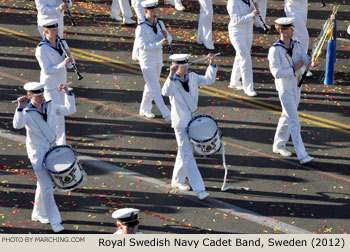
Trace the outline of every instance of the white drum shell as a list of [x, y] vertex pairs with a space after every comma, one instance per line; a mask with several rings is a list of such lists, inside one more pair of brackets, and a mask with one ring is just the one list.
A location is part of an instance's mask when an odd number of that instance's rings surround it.
[[69, 191], [73, 190], [79, 186], [86, 178], [86, 173], [82, 168], [80, 164], [76, 159], [75, 153], [71, 146], [67, 145], [63, 145], [59, 146], [56, 146], [49, 150], [45, 155], [43, 163], [44, 166], [47, 170], [54, 184], [58, 190]]
[[206, 156], [213, 155], [221, 149], [222, 144], [220, 134], [217, 123], [215, 119], [208, 115], [200, 115], [193, 118], [189, 123], [187, 129], [188, 134], [195, 154], [202, 156]]

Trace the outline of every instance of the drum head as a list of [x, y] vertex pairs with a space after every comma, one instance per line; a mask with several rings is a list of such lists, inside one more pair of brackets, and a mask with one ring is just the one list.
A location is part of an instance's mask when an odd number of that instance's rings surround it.
[[208, 116], [200, 116], [195, 118], [190, 123], [188, 127], [188, 133], [191, 139], [192, 139], [197, 142], [203, 142], [207, 141], [211, 139], [216, 135], [218, 128], [216, 121], [212, 118]]
[[47, 156], [45, 162], [45, 164], [46, 168], [54, 173], [59, 173], [64, 171], [69, 168], [74, 164], [75, 160], [75, 156], [74, 152], [70, 147], [66, 146], [58, 146], [50, 151]]

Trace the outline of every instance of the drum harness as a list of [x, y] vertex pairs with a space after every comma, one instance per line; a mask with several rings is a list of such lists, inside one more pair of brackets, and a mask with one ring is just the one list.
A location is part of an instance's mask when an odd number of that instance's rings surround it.
[[[184, 88], [182, 84], [179, 80], [175, 79], [174, 82], [175, 83], [177, 88], [185, 102], [191, 112], [191, 116], [192, 118], [196, 116], [198, 112], [198, 107], [191, 97], [190, 92], [187, 92]], [[221, 191], [226, 191], [229, 189], [233, 189], [248, 190], [250, 189], [246, 187], [234, 186], [226, 186], [226, 182], [228, 170], [226, 163], [225, 154], [225, 146], [223, 142], [222, 145], [222, 156], [223, 164], [225, 171], [223, 182], [221, 189]]]
[[43, 134], [47, 139], [50, 144], [50, 148], [54, 147], [56, 144], [56, 136], [47, 123], [39, 113], [40, 112], [35, 111], [31, 110], [33, 111], [27, 111], [27, 112], [37, 125]]

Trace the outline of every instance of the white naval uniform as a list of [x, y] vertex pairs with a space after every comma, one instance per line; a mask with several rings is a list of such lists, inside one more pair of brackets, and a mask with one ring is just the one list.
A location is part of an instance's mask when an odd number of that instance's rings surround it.
[[[258, 4], [261, 18], [262, 18], [265, 23], [266, 23], [265, 18], [266, 20], [267, 3], [267, 0], [255, 0], [257, 1], [253, 1]], [[263, 25], [261, 21], [259, 16], [256, 16], [255, 18], [256, 26], [264, 27], [263, 26]]]
[[278, 123], [277, 129], [275, 135], [273, 146], [279, 149], [284, 149], [291, 135], [293, 144], [295, 148], [297, 156], [299, 160], [304, 159], [307, 155], [301, 136], [300, 130], [301, 128], [298, 115], [298, 106], [300, 99], [301, 88], [297, 86], [301, 77], [302, 73], [300, 69], [294, 72], [294, 65], [301, 59], [303, 59], [305, 65], [309, 64], [310, 60], [304, 49], [299, 42], [292, 40], [290, 48], [293, 46], [293, 51], [292, 58], [287, 54], [287, 50], [282, 46], [272, 46], [269, 50], [268, 58], [271, 72], [275, 79], [275, 83], [276, 87], [282, 107], [282, 113]]
[[[35, 55], [39, 63], [41, 69], [40, 78], [40, 83], [45, 84], [44, 90], [44, 95], [46, 100], [51, 100], [58, 104], [64, 104], [64, 96], [63, 92], [58, 92], [58, 85], [67, 83], [67, 70], [64, 63], [65, 56], [63, 52], [62, 55], [48, 43], [41, 45], [39, 44], [36, 49]], [[64, 145], [66, 142], [65, 126], [64, 115], [57, 115], [56, 136], [56, 141], [57, 145]], [[68, 66], [70, 69], [72, 66], [70, 63]]]
[[[43, 28], [40, 24], [44, 21], [42, 20], [51, 19], [58, 19], [58, 27], [59, 31], [58, 35], [62, 38], [63, 38], [64, 26], [64, 11], [61, 11], [59, 7], [63, 2], [62, 0], [35, 0], [35, 2], [38, 14], [37, 15], [38, 29], [40, 34], [43, 39], [46, 37], [43, 33]], [[69, 8], [72, 7], [72, 0], [67, 0]]]
[[198, 43], [203, 43], [208, 42], [206, 43], [212, 44], [212, 25], [213, 11], [212, 0], [198, 0], [200, 5], [200, 14], [198, 24], [198, 30], [197, 39]]
[[[230, 22], [228, 28], [229, 32], [230, 40], [236, 52], [236, 54], [232, 70], [230, 82], [230, 86], [239, 86], [243, 85], [244, 92], [250, 92], [254, 91], [253, 80], [253, 75], [251, 55], [250, 52], [252, 44], [253, 38], [253, 17], [251, 14], [254, 9], [253, 5], [250, 0], [246, 0], [250, 2], [250, 6], [241, 0], [228, 0], [227, 6], [227, 10], [230, 16]], [[242, 78], [242, 85], [240, 82], [240, 78]]]
[[[198, 168], [194, 157], [192, 147], [187, 132], [187, 126], [191, 119], [191, 112], [173, 80], [168, 77], [162, 89], [162, 94], [165, 96], [169, 96], [171, 107], [171, 125], [174, 130], [178, 146], [178, 150], [172, 177], [172, 184], [177, 183], [185, 183], [186, 177], [187, 177], [194, 192], [197, 193], [205, 190], [204, 182]], [[198, 104], [198, 90], [199, 86], [210, 85], [215, 82], [218, 67], [209, 65], [204, 76], [191, 72], [187, 73], [189, 92], [195, 104]]]
[[294, 35], [293, 39], [300, 41], [301, 45], [305, 50], [306, 53], [308, 51], [309, 41], [309, 35], [307, 27], [308, 2], [308, 0], [284, 0], [284, 10], [287, 17], [293, 17], [294, 19]]
[[[150, 23], [144, 18], [143, 22], [137, 26], [135, 33], [135, 40], [133, 52], [133, 59], [138, 58], [140, 66], [145, 82], [142, 100], [140, 108], [140, 113], [147, 112], [151, 113], [152, 107], [152, 101], [153, 99], [164, 119], [170, 115], [170, 111], [165, 104], [161, 92], [160, 84], [159, 80], [163, 64], [163, 46], [161, 41], [164, 37], [158, 23], [156, 24], [157, 30], [157, 35], [149, 25]], [[163, 22], [159, 20], [163, 30], [167, 32], [167, 38], [170, 44], [173, 38], [172, 37], [165, 27]]]
[[141, 3], [146, 0], [131, 0], [131, 5], [134, 9], [138, 19], [138, 23], [139, 23], [143, 22], [144, 16], [145, 18], [145, 14], [144, 9]]
[[112, 0], [111, 13], [113, 15], [119, 16], [121, 11], [123, 17], [126, 18], [132, 18], [133, 16], [130, 5], [129, 0]]
[[[37, 186], [35, 196], [35, 202], [32, 214], [32, 218], [38, 217], [43, 220], [48, 220], [52, 224], [61, 223], [61, 217], [54, 199], [53, 184], [49, 176], [47, 171], [43, 166], [43, 160], [44, 156], [51, 146], [48, 141], [32, 118], [28, 113], [28, 107], [22, 111], [16, 110], [13, 120], [13, 127], [16, 129], [26, 128], [26, 143], [27, 153], [37, 177]], [[43, 104], [43, 111], [46, 106], [47, 116], [47, 123], [50, 129], [54, 132], [56, 128], [56, 115], [69, 115], [74, 114], [76, 110], [75, 103], [75, 99], [73, 94], [67, 95], [65, 93], [65, 105], [58, 105], [51, 101]]]

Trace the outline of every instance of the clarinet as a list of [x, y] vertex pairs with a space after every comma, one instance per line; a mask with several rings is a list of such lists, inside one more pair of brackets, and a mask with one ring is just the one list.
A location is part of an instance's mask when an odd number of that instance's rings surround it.
[[327, 6], [324, 0], [321, 0], [322, 4], [322, 8], [323, 8]]
[[[158, 18], [156, 18], [156, 20], [163, 34], [164, 38], [167, 38], [167, 34], [166, 33], [163, 29], [160, 23]], [[168, 40], [168, 45], [167, 45], [170, 52], [170, 54], [174, 54], [173, 50]]]
[[[71, 63], [76, 74], [77, 74], [78, 80], [84, 79], [83, 78], [79, 72], [77, 67], [75, 63], [75, 61], [72, 55], [71, 54], [72, 59], [72, 63]], [[69, 57], [69, 55], [65, 46], [63, 42], [57, 34], [57, 39], [62, 49], [67, 57]]]
[[[260, 20], [262, 23], [264, 27], [265, 32], [266, 31], [269, 31], [270, 30], [267, 26], [265, 22], [262, 18], [260, 14], [258, 15]], [[255, 2], [252, 0], [251, 0], [253, 4], [254, 10], [257, 10], [255, 6]]]
[[68, 6], [68, 4], [66, 0], [63, 0], [63, 2], [67, 4], [67, 10], [66, 11], [69, 16], [71, 23], [72, 26], [76, 26], [76, 24], [73, 18], [73, 16], [72, 16]]

